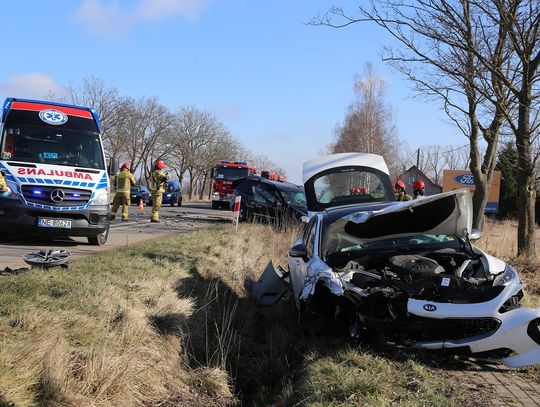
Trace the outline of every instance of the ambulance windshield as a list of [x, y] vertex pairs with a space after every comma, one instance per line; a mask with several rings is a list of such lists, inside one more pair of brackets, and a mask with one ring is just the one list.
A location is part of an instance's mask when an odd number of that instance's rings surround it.
[[99, 135], [97, 133], [76, 131], [46, 127], [11, 124], [3, 129], [1, 148], [1, 159], [20, 162], [49, 164], [98, 169], [104, 169], [104, 164]]

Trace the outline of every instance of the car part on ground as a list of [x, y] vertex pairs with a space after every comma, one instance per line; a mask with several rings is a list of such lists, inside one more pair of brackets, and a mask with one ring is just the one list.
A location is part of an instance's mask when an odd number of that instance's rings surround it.
[[[391, 185], [379, 162], [368, 154], [368, 158], [379, 165], [370, 172], [364, 155], [358, 153], [356, 166], [352, 155], [347, 154], [344, 167], [337, 156], [327, 160], [318, 159], [324, 174], [313, 172], [307, 178], [314, 186], [321, 179], [325, 180], [308, 193], [308, 205], [312, 216], [303, 233], [294, 243], [289, 252], [289, 275], [267, 268], [260, 280], [246, 287], [258, 298], [278, 300], [276, 295], [265, 296], [265, 292], [274, 293], [279, 285], [275, 278], [290, 282], [293, 299], [308, 331], [314, 333], [324, 330], [334, 333], [340, 331], [357, 342], [374, 337], [383, 337], [388, 344], [406, 347], [453, 352], [493, 360], [515, 367], [540, 363], [540, 309], [521, 307], [523, 284], [513, 267], [471, 245], [471, 237], [479, 238], [479, 234], [472, 230], [472, 200], [468, 190], [458, 190], [406, 202], [390, 202], [386, 197], [386, 184]], [[351, 185], [368, 190], [363, 196], [344, 199]], [[337, 167], [334, 175], [330, 162]], [[369, 191], [381, 191], [374, 195]]]
[[251, 277], [246, 277], [244, 281], [244, 287], [248, 293], [250, 293], [258, 304], [265, 305], [272, 305], [279, 301], [289, 289], [289, 284], [283, 280], [288, 273], [280, 266], [276, 269], [270, 261], [258, 281], [258, 284], [255, 284]]
[[28, 264], [33, 267], [49, 268], [59, 266], [66, 266], [71, 254], [69, 251], [62, 249], [47, 249], [45, 250], [34, 251], [28, 253], [23, 256], [23, 260]]

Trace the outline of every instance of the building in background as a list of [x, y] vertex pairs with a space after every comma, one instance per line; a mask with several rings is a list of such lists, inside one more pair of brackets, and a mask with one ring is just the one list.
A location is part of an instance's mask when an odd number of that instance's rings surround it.
[[427, 196], [437, 194], [442, 192], [442, 187], [436, 184], [419, 169], [414, 165], [408, 169], [399, 177], [406, 185], [406, 191], [410, 196], [414, 196], [412, 185], [414, 181], [418, 180], [422, 180], [425, 185], [425, 192]]

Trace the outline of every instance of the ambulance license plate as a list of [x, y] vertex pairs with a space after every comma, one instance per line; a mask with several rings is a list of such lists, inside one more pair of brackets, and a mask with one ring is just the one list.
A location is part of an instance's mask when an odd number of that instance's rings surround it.
[[38, 218], [38, 227], [56, 228], [60, 228], [69, 229], [72, 227], [72, 221], [70, 220], [60, 219], [42, 218]]

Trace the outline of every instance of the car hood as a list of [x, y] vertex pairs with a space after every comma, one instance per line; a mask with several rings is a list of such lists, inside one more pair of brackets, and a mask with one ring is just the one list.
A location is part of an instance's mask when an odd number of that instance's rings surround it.
[[469, 190], [461, 189], [424, 198], [402, 202], [397, 202], [378, 210], [364, 211], [360, 210], [342, 217], [327, 227], [326, 236], [347, 235], [356, 237], [355, 242], [359, 244], [370, 241], [386, 238], [410, 236], [421, 234], [452, 235], [463, 237], [470, 233], [472, 222], [472, 199]]

